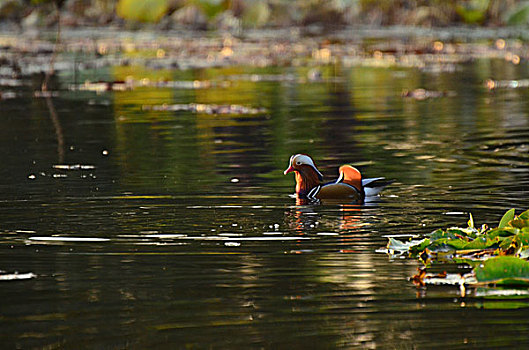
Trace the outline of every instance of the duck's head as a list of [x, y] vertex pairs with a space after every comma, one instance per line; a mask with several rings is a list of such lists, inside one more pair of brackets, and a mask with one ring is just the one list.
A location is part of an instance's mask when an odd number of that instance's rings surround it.
[[315, 172], [321, 182], [323, 180], [323, 176], [319, 170], [318, 170], [310, 156], [303, 154], [295, 154], [297, 155], [292, 155], [290, 159], [289, 166], [284, 172], [285, 175], [291, 172], [297, 172], [302, 173]]
[[288, 168], [284, 172], [285, 175], [292, 172], [295, 172], [296, 178], [296, 192], [303, 195], [307, 193], [314, 187], [320, 184], [323, 180], [323, 176], [314, 163], [310, 156], [303, 154], [298, 154], [291, 156]]

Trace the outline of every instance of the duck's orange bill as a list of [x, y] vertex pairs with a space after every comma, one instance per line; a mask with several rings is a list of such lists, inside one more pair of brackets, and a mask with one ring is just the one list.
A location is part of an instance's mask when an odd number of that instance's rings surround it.
[[290, 166], [284, 171], [284, 175], [285, 175], [291, 172], [295, 171], [293, 167], [291, 166]]

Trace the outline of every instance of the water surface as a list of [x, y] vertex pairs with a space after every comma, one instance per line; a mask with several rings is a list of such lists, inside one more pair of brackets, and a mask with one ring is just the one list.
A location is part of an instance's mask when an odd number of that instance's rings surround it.
[[[76, 72], [63, 71], [54, 82], [60, 94], [48, 100], [32, 97], [36, 78], [15, 89], [17, 97], [0, 101], [0, 149], [2, 156], [0, 192], [0, 269], [8, 273], [33, 273], [35, 278], [1, 281], [0, 339], [6, 348], [463, 348], [501, 348], [528, 344], [528, 294], [507, 297], [490, 295], [486, 290], [472, 290], [463, 298], [457, 288], [434, 286], [418, 290], [408, 279], [420, 265], [414, 260], [391, 258], [375, 251], [387, 244], [387, 234], [422, 235], [440, 227], [465, 224], [471, 211], [477, 223], [495, 224], [508, 208], [529, 209], [529, 109], [527, 88], [490, 91], [483, 85], [486, 79], [520, 79], [528, 76], [528, 66], [491, 58], [457, 65], [452, 72], [435, 72], [408, 68], [335, 65], [316, 67], [321, 78], [311, 79], [314, 67], [238, 67], [179, 70], [152, 70], [140, 67], [114, 67]], [[298, 205], [289, 195], [294, 191], [294, 176], [282, 176], [291, 153], [310, 153], [328, 180], [337, 177], [337, 167], [346, 162], [355, 164], [366, 177], [384, 176], [396, 180], [378, 201], [364, 205]], [[68, 86], [84, 79], [120, 81], [128, 77], [184, 81], [209, 81], [215, 84], [196, 88], [186, 85], [164, 88], [148, 86], [126, 91], [69, 91]], [[256, 113], [208, 114], [201, 110], [156, 110], [151, 106], [203, 104], [231, 105], [259, 109]], [[418, 89], [451, 93], [423, 100], [402, 97], [402, 91]], [[464, 267], [440, 266], [451, 271], [466, 271]]]

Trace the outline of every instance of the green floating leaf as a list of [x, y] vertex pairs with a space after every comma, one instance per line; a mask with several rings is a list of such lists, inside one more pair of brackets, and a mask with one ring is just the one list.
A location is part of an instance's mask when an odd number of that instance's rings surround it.
[[476, 280], [480, 283], [484, 283], [502, 285], [529, 285], [529, 262], [520, 258], [509, 256], [499, 256], [487, 260], [474, 269]]
[[423, 239], [422, 241], [418, 241], [418, 244], [411, 246], [409, 250], [411, 254], [415, 255], [420, 253], [424, 251], [430, 244], [430, 239]]
[[443, 240], [445, 239], [441, 239], [433, 243], [442, 244], [446, 244], [451, 247], [455, 248], [456, 250], [460, 250], [465, 249], [465, 248], [469, 243], [468, 241], [460, 239], [449, 239]]
[[523, 219], [520, 217], [515, 217], [510, 223], [510, 225], [516, 228], [522, 229], [528, 227], [529, 227], [529, 220], [525, 219]]
[[474, 238], [478, 235], [477, 234], [478, 231], [474, 228], [469, 227], [467, 228], [451, 227], [446, 230], [448, 234], [451, 234], [455, 236], [453, 237], [459, 238], [463, 237], [468, 238]]
[[431, 241], [435, 241], [441, 239], [458, 239], [462, 236], [466, 236], [466, 233], [460, 228], [451, 228], [446, 230], [440, 229], [438, 229], [434, 231], [428, 235], [430, 237]]
[[514, 236], [513, 240], [516, 246], [516, 251], [520, 252], [524, 249], [529, 247], [529, 232], [525, 232], [523, 231]]
[[508, 228], [497, 228], [489, 230], [485, 235], [490, 239], [493, 239], [497, 237], [509, 237], [515, 235], [519, 232], [519, 229], [510, 227]]
[[458, 264], [466, 264], [474, 268], [481, 264], [483, 262], [480, 260], [475, 260], [468, 258], [466, 258], [454, 257], [452, 260], [453, 263]]
[[525, 211], [518, 216], [520, 218], [524, 220], [529, 220], [529, 210], [527, 210]]
[[500, 248], [504, 251], [508, 250], [511, 246], [512, 245], [514, 240], [514, 236], [509, 236], [511, 237], [505, 237], [500, 244]]
[[438, 249], [446, 248], [447, 246], [451, 248], [459, 251], [466, 250], [477, 250], [490, 248], [498, 244], [499, 238], [490, 239], [486, 237], [479, 237], [470, 241], [458, 238], [454, 239], [446, 238], [441, 238], [434, 241], [426, 247], [434, 251]]
[[157, 22], [168, 12], [168, 0], [119, 0], [117, 7], [117, 14], [124, 19], [145, 22]]
[[465, 245], [463, 249], [466, 250], [481, 249], [485, 249], [490, 248], [494, 246], [499, 242], [499, 238], [491, 239], [490, 239], [486, 237], [479, 237]]
[[505, 228], [512, 219], [513, 221], [515, 214], [515, 210], [514, 208], [509, 210], [505, 213], [500, 221], [498, 228]]

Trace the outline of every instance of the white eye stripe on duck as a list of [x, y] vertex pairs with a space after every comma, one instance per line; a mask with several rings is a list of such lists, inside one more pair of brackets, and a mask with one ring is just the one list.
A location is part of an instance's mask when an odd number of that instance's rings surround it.
[[298, 165], [304, 164], [309, 165], [313, 167], [315, 167], [315, 165], [313, 161], [309, 156], [302, 154], [298, 154], [291, 157], [291, 163], [295, 162]]
[[308, 156], [304, 154], [296, 154], [291, 157], [290, 161], [291, 165], [308, 165], [312, 167], [316, 172], [321, 180], [323, 179], [323, 175], [316, 167], [312, 159]]

